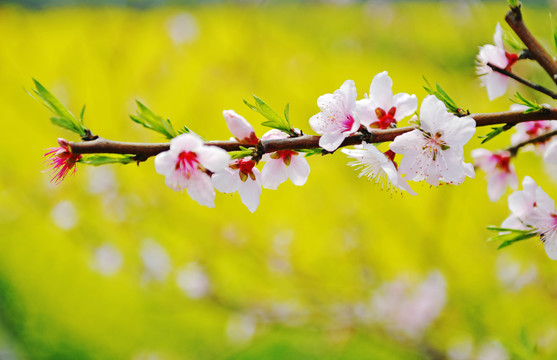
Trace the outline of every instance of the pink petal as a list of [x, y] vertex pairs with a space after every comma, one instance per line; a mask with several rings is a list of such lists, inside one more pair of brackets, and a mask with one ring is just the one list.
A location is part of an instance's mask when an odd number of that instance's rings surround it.
[[292, 155], [290, 164], [287, 168], [288, 177], [289, 177], [291, 181], [294, 185], [301, 186], [305, 184], [309, 176], [310, 168], [306, 158], [301, 155]]
[[356, 102], [356, 113], [361, 124], [367, 127], [371, 124], [379, 121], [375, 112], [375, 109], [373, 108], [369, 99], [363, 99]]
[[335, 150], [339, 147], [346, 137], [347, 135], [343, 133], [324, 133], [319, 140], [319, 146], [326, 150], [331, 152]]
[[233, 170], [229, 167], [224, 169], [217, 172], [212, 175], [212, 179], [213, 185], [219, 192], [226, 193], [232, 193], [238, 190], [241, 181], [238, 170]]
[[196, 135], [192, 134], [182, 134], [170, 140], [170, 150], [174, 152], [175, 151], [178, 153], [184, 151], [189, 151], [196, 152], [197, 148], [201, 147], [203, 145], [203, 141]]
[[167, 151], [157, 154], [154, 161], [155, 169], [157, 173], [163, 175], [167, 175], [171, 173], [175, 170], [177, 159], [170, 151]]
[[198, 149], [197, 152], [199, 162], [206, 168], [213, 172], [216, 172], [223, 169], [227, 167], [230, 161], [230, 157], [228, 153], [224, 150], [215, 146], [203, 146]]
[[284, 163], [282, 159], [270, 159], [264, 166], [262, 172], [262, 183], [264, 188], [275, 190], [282, 183], [286, 181], [288, 176], [286, 163]]
[[207, 174], [200, 171], [196, 171], [191, 175], [187, 185], [187, 191], [189, 196], [200, 204], [212, 208], [215, 206], [214, 201], [216, 195], [213, 186], [211, 179]]
[[507, 90], [508, 84], [508, 77], [499, 73], [493, 72], [482, 76], [482, 84], [486, 87], [488, 94], [489, 99], [493, 100], [505, 94]]
[[388, 75], [387, 71], [382, 71], [384, 72], [379, 73], [374, 77], [370, 86], [370, 90], [369, 95], [372, 106], [375, 108], [379, 107], [388, 112], [393, 105], [393, 96], [392, 87], [393, 83], [391, 79]]
[[418, 100], [416, 95], [410, 95], [406, 93], [401, 93], [394, 95], [393, 104], [396, 108], [395, 119], [398, 121], [408, 116], [410, 116], [416, 112], [418, 107]]
[[257, 168], [253, 168], [253, 172], [256, 176], [256, 180], [252, 180], [249, 176], [245, 182], [241, 182], [238, 190], [242, 203], [247, 206], [248, 210], [253, 213], [258, 208], [260, 201], [260, 196], [262, 192], [261, 183], [261, 174]]
[[243, 117], [239, 115], [233, 110], [223, 110], [223, 116], [227, 123], [227, 125], [230, 131], [236, 138], [240, 140], [249, 139], [255, 133], [254, 129], [250, 123]]

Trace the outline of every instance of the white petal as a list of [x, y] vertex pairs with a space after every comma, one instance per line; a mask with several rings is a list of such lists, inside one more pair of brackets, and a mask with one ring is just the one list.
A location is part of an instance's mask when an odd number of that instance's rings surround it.
[[454, 116], [451, 121], [447, 122], [444, 127], [443, 135], [443, 139], [450, 147], [457, 146], [462, 147], [471, 139], [474, 134], [476, 130], [476, 123], [474, 119], [468, 116], [464, 117], [458, 117]]
[[500, 48], [504, 49], [503, 40], [503, 31], [501, 26], [500, 23], [497, 23], [495, 32], [493, 37], [493, 41], [496, 47]]
[[306, 158], [301, 155], [292, 155], [290, 164], [287, 168], [288, 177], [289, 177], [291, 181], [294, 185], [301, 186], [305, 184], [309, 176], [310, 168]]
[[213, 208], [214, 206], [215, 192], [212, 183], [211, 178], [207, 174], [200, 171], [195, 171], [191, 176], [188, 182], [187, 187], [187, 191], [189, 196], [200, 204], [208, 207]]
[[356, 113], [361, 124], [365, 126], [369, 127], [371, 123], [374, 123], [379, 121], [375, 112], [375, 109], [373, 108], [369, 99], [363, 99], [356, 102]]
[[445, 105], [443, 102], [433, 95], [427, 95], [424, 99], [420, 108], [420, 127], [427, 132], [432, 134], [436, 132], [445, 125], [447, 121], [452, 119], [452, 115], [448, 113]]
[[374, 108], [378, 107], [383, 109], [384, 111], [388, 112], [393, 105], [393, 98], [392, 85], [393, 83], [391, 79], [388, 75], [387, 70], [377, 74], [373, 79], [370, 88], [369, 96], [372, 104]]
[[288, 176], [287, 173], [287, 168], [285, 164], [282, 159], [270, 159], [264, 166], [262, 170], [262, 183], [264, 188], [275, 190], [281, 183], [285, 182]]
[[398, 122], [402, 119], [415, 113], [418, 107], [418, 100], [416, 95], [410, 95], [406, 93], [399, 93], [394, 96], [393, 100], [393, 104], [396, 108], [395, 118]]
[[170, 150], [179, 153], [183, 151], [189, 151], [196, 152], [198, 148], [203, 145], [203, 141], [199, 136], [192, 134], [182, 134], [170, 140]]
[[198, 159], [201, 164], [206, 168], [213, 172], [216, 172], [223, 169], [227, 167], [230, 161], [230, 157], [228, 153], [224, 150], [215, 146], [201, 146], [197, 151]]
[[346, 137], [346, 136], [348, 136], [343, 133], [324, 133], [319, 140], [319, 146], [328, 151], [331, 152], [335, 150], [339, 147]]
[[497, 173], [489, 177], [487, 190], [489, 198], [493, 203], [500, 199], [505, 192], [507, 183], [505, 173]]
[[284, 139], [288, 138], [288, 135], [280, 130], [276, 129], [271, 129], [264, 134], [261, 139], [264, 140], [269, 140]]
[[176, 166], [177, 158], [173, 154], [168, 151], [157, 154], [154, 161], [155, 169], [157, 173], [163, 175], [167, 175], [171, 173], [175, 170]]
[[548, 163], [557, 164], [557, 141], [553, 140], [547, 146], [544, 155], [544, 162]]
[[507, 90], [508, 84], [508, 77], [499, 73], [493, 72], [482, 76], [482, 81], [487, 90], [489, 99], [493, 100], [505, 94]]
[[212, 181], [214, 186], [219, 192], [226, 193], [232, 193], [238, 190], [241, 180], [239, 174], [239, 170], [233, 170], [229, 167], [224, 169], [217, 172], [212, 175]]
[[544, 237], [544, 242], [545, 250], [549, 258], [553, 260], [557, 260], [557, 238], [556, 236], [557, 234], [555, 230], [553, 230], [551, 236], [548, 236]]
[[171, 189], [175, 191], [179, 191], [184, 189], [188, 184], [188, 179], [184, 176], [183, 172], [173, 171], [166, 175], [165, 180], [165, 184]]
[[357, 97], [357, 90], [355, 84], [353, 80], [346, 80], [341, 86], [339, 90], [335, 91], [335, 93], [342, 93], [344, 102], [345, 109], [349, 111], [354, 111]]
[[252, 180], [249, 176], [245, 182], [241, 182], [238, 190], [242, 203], [247, 206], [248, 210], [253, 213], [257, 209], [260, 202], [260, 196], [262, 192], [261, 183], [261, 174], [257, 168], [253, 168], [253, 172], [256, 176], [256, 180]]

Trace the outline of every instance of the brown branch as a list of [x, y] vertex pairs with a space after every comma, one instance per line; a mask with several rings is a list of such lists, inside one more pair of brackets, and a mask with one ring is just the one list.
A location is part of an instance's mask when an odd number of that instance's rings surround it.
[[538, 136], [517, 144], [513, 146], [507, 148], [506, 151], [510, 152], [511, 156], [516, 156], [517, 153], [519, 149], [530, 144], [536, 144], [543, 143], [547, 141], [551, 138], [555, 136], [557, 136], [557, 130], [555, 130], [548, 133], [544, 134]]
[[549, 96], [554, 99], [557, 99], [557, 93], [554, 92], [538, 84], [534, 83], [515, 74], [505, 69], [496, 66], [490, 63], [486, 64], [494, 71], [500, 73], [509, 77], [537, 91]]
[[531, 57], [540, 64], [556, 84], [557, 82], [557, 64], [553, 58], [537, 40], [524, 24], [520, 7], [512, 8], [506, 15], [505, 20], [526, 46], [530, 52]]
[[[70, 142], [70, 148], [74, 154], [124, 154], [135, 155], [137, 161], [143, 161], [162, 152], [169, 150], [169, 143], [135, 143], [114, 141], [101, 138], [95, 140], [80, 142]], [[475, 119], [477, 127], [499, 124], [515, 124], [523, 122], [539, 120], [557, 120], [557, 108], [550, 108], [526, 114], [522, 111], [509, 111], [505, 112], [472, 114], [469, 116]], [[282, 150], [295, 150], [319, 148], [319, 136], [306, 135], [292, 138], [273, 140], [262, 140], [258, 148], [259, 154], [270, 153]], [[392, 141], [398, 136], [415, 129], [415, 127], [410, 126], [393, 129], [383, 130], [372, 130], [367, 133], [356, 133], [346, 138], [340, 146], [341, 147], [359, 144], [363, 142], [372, 143], [379, 143]], [[228, 151], [235, 151], [240, 150], [240, 146], [247, 146], [234, 141], [208, 141], [205, 145], [216, 146]]]

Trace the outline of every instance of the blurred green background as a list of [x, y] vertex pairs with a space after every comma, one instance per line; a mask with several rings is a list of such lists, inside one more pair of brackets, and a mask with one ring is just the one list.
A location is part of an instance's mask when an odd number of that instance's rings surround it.
[[[392, 194], [357, 176], [342, 153], [310, 158], [311, 176], [303, 189], [287, 182], [274, 191], [264, 190], [258, 211], [251, 215], [236, 195], [217, 194], [215, 210], [200, 206], [183, 193], [172, 192], [155, 172], [152, 159], [139, 166], [80, 167], [58, 187], [49, 182], [42, 155], [60, 137], [77, 140], [74, 136], [50, 124], [48, 110], [24, 92], [32, 87], [31, 77], [38, 79], [76, 113], [86, 104], [85, 122], [96, 134], [119, 141], [164, 141], [128, 119], [137, 98], [179, 127], [184, 124], [208, 139], [230, 138], [221, 110], [234, 109], [251, 121], [262, 136], [261, 118], [242, 102], [255, 94], [280, 110], [289, 101], [293, 124], [311, 134], [307, 121], [317, 111], [316, 98], [338, 88], [345, 79], [354, 79], [361, 99], [375, 74], [386, 69], [394, 81], [394, 91], [425, 95], [422, 76], [440, 83], [460, 105], [475, 112], [508, 110], [510, 103], [505, 96], [491, 103], [475, 75], [474, 60], [479, 46], [491, 42], [496, 21], [504, 22], [505, 2], [392, 3], [384, 1], [343, 4], [268, 3], [224, 3], [158, 7], [148, 10], [119, 7], [54, 7], [37, 11], [9, 4], [0, 7], [0, 116], [1, 122], [0, 197], [0, 359], [119, 359], [142, 360], [206, 359], [545, 359], [557, 358], [557, 270], [535, 239], [497, 251], [485, 226], [500, 223], [508, 214], [506, 198], [490, 203], [481, 171], [458, 187], [411, 184], [419, 196]], [[555, 193], [554, 179], [535, 154], [525, 152], [516, 161], [519, 177], [529, 174], [551, 195]], [[525, 8], [525, 20], [553, 52], [548, 8]], [[530, 64], [518, 64], [516, 71], [547, 85], [546, 75]], [[507, 146], [510, 133], [487, 144], [491, 150]], [[464, 151], [480, 146], [475, 138]]]

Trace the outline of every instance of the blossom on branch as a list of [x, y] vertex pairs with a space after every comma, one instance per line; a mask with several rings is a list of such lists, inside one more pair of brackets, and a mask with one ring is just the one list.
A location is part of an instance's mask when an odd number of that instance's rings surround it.
[[[557, 130], [557, 121], [551, 120], [539, 120], [537, 121], [533, 121], [523, 122], [515, 125], [516, 132], [511, 137], [511, 143], [513, 146], [530, 140], [553, 131]], [[539, 142], [529, 145], [524, 149], [528, 148], [536, 150], [537, 152], [541, 154], [545, 152], [546, 148], [549, 144], [549, 140], [544, 142]], [[519, 110], [524, 111], [528, 109], [526, 105], [514, 104], [509, 108], [512, 110]], [[550, 106], [545, 104], [541, 106]]]
[[406, 191], [412, 195], [417, 195], [402, 177], [398, 171], [394, 158], [395, 154], [390, 150], [384, 153], [377, 149], [376, 145], [364, 143], [359, 146], [355, 146], [355, 149], [346, 149], [340, 150], [348, 156], [356, 160], [347, 164], [361, 170], [359, 177], [365, 176], [370, 180], [375, 180], [376, 183], [380, 183], [382, 187], [386, 185], [387, 189], [392, 193], [393, 189], [400, 189]]
[[235, 138], [239, 143], [253, 145], [257, 145], [259, 141], [252, 126], [245, 118], [238, 114], [233, 110], [223, 110], [223, 116], [231, 133], [233, 134]]
[[495, 202], [500, 199], [505, 192], [507, 186], [516, 189], [518, 185], [518, 179], [514, 167], [510, 162], [511, 158], [510, 152], [506, 151], [491, 152], [491, 151], [484, 149], [476, 149], [471, 152], [475, 165], [484, 171], [488, 180], [488, 195], [491, 201]]
[[474, 177], [474, 170], [472, 165], [464, 162], [463, 147], [475, 133], [475, 121], [470, 117], [458, 117], [448, 112], [444, 104], [433, 95], [428, 95], [422, 103], [420, 110], [419, 128], [399, 136], [390, 144], [390, 149], [396, 153], [404, 155], [398, 171], [406, 175], [405, 180], [421, 181], [425, 179], [429, 185], [437, 186], [440, 181], [451, 184], [459, 184], [464, 181], [465, 176]]
[[178, 191], [186, 188], [190, 197], [202, 205], [209, 207], [214, 207], [214, 203], [215, 193], [210, 176], [208, 172], [216, 172], [227, 167], [230, 157], [227, 152], [222, 149], [212, 146], [205, 146], [203, 142], [197, 135], [191, 134], [183, 134], [173, 138], [170, 142], [170, 149], [155, 156], [155, 169], [157, 173], [165, 176], [165, 184], [174, 191]]
[[508, 197], [508, 207], [512, 214], [502, 223], [501, 227], [505, 228], [522, 230], [531, 229], [537, 233], [540, 237], [545, 246], [546, 254], [553, 260], [557, 260], [557, 212], [555, 208], [555, 203], [532, 178], [526, 176], [523, 181], [523, 190], [515, 192]]
[[477, 57], [477, 73], [480, 77], [482, 86], [486, 87], [490, 101], [505, 94], [508, 84], [508, 77], [500, 73], [494, 71], [488, 64], [491, 64], [500, 68], [510, 71], [512, 66], [518, 59], [518, 55], [509, 53], [506, 52], [503, 44], [503, 30], [498, 22], [493, 39], [495, 45], [489, 44], [480, 47], [479, 53]]
[[262, 192], [261, 183], [261, 173], [255, 166], [257, 163], [249, 158], [244, 158], [233, 160], [230, 165], [214, 173], [212, 177], [214, 187], [222, 193], [233, 193], [238, 191], [243, 204], [247, 206], [249, 211], [253, 213], [257, 209], [260, 202], [260, 196]]
[[383, 71], [375, 76], [372, 81], [369, 92], [369, 96], [361, 100], [357, 101], [356, 108], [357, 114], [361, 124], [366, 126], [369, 129], [375, 128], [382, 129], [394, 128], [401, 119], [411, 115], [417, 110], [418, 102], [416, 95], [410, 95], [406, 93], [399, 93], [393, 96], [392, 87], [393, 83], [387, 72]]
[[[292, 150], [283, 150], [264, 155], [262, 160], [266, 162], [262, 170], [262, 184], [264, 188], [275, 190], [278, 186], [289, 178], [294, 185], [301, 186], [305, 184], [309, 176], [310, 170], [309, 164], [303, 154]], [[277, 129], [273, 129], [262, 135], [262, 140], [271, 140], [284, 139], [289, 138], [287, 134]]]
[[43, 155], [47, 158], [47, 161], [50, 168], [52, 177], [51, 181], [58, 184], [71, 172], [72, 174], [76, 172], [77, 168], [77, 161], [81, 159], [83, 155], [72, 153], [70, 146], [68, 141], [62, 138], [58, 138], [57, 141], [59, 145], [58, 147], [47, 149], [50, 150]]
[[317, 101], [318, 106], [322, 111], [311, 117], [309, 123], [312, 129], [317, 133], [322, 135], [319, 141], [319, 146], [326, 150], [331, 152], [337, 149], [341, 144], [345, 138], [354, 133], [360, 128], [360, 123], [356, 114], [356, 100], [357, 94], [355, 84], [353, 80], [346, 80], [339, 89], [332, 94], [326, 94], [319, 97]]

